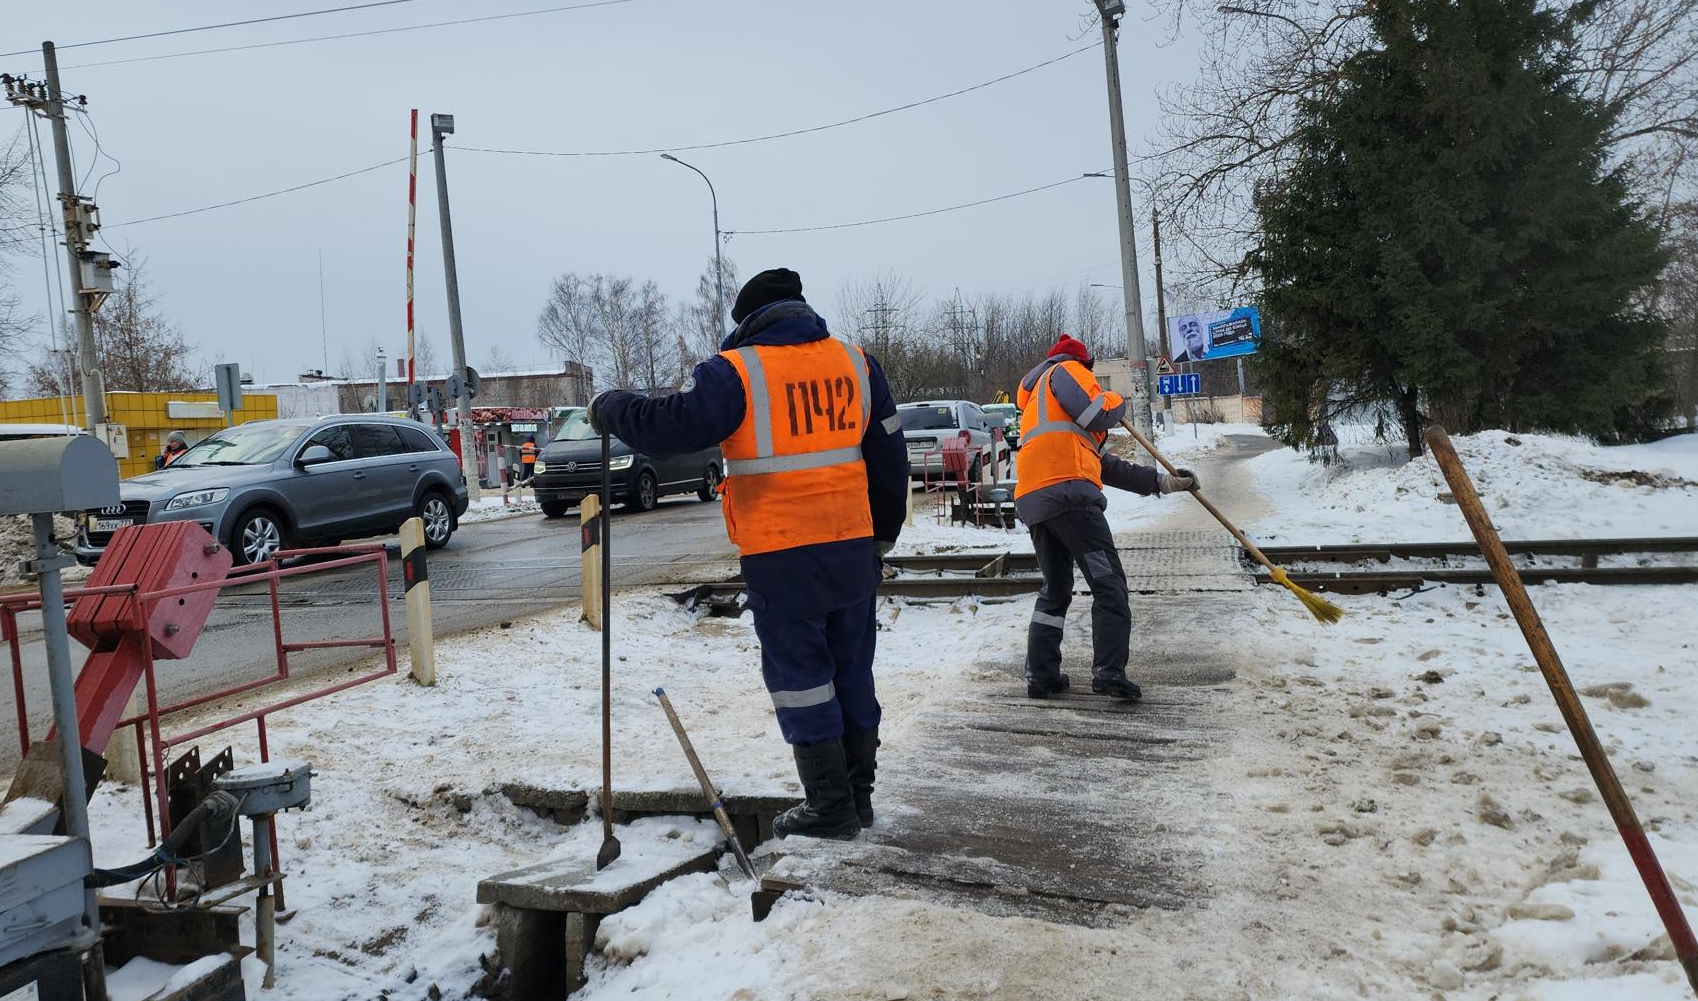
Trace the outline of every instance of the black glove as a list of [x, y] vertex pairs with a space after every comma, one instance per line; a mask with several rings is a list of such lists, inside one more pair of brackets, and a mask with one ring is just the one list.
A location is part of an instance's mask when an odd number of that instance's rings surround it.
[[1200, 484], [1200, 479], [1193, 471], [1183, 468], [1179, 468], [1176, 475], [1164, 473], [1159, 476], [1159, 489], [1162, 494], [1191, 491], [1197, 489]]
[[592, 398], [587, 408], [587, 421], [598, 436], [608, 434], [608, 430], [598, 417], [597, 406], [607, 394], [607, 390]]

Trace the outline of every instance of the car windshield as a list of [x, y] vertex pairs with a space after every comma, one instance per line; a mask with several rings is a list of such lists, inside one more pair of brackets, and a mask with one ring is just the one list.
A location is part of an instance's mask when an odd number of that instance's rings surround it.
[[903, 429], [907, 431], [945, 429], [958, 428], [954, 408], [946, 406], [924, 406], [899, 409], [898, 411]]
[[587, 415], [587, 411], [579, 411], [570, 415], [552, 441], [584, 441], [597, 439], [599, 436], [590, 425]]
[[311, 426], [309, 425], [285, 424], [253, 424], [222, 430], [198, 442], [165, 468], [170, 469], [199, 466], [267, 464], [274, 461]]

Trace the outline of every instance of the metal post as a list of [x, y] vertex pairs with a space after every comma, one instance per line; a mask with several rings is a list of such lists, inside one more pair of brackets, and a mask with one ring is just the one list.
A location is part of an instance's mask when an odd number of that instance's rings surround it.
[[662, 158], [679, 164], [697, 173], [708, 185], [712, 202], [715, 250], [716, 287], [715, 320], [721, 339], [726, 335], [724, 321], [725, 299], [723, 281], [722, 240], [719, 225], [717, 207], [717, 195], [711, 181], [704, 172], [690, 164], [668, 153], [662, 153]]
[[[61, 794], [66, 833], [71, 837], [88, 842], [90, 835], [86, 798], [86, 786], [64, 607], [64, 596], [60, 570], [62, 558], [52, 538], [52, 515], [35, 513], [32, 517], [41, 602], [42, 627], [55, 725], [59, 744], [63, 780]], [[98, 935], [99, 921], [95, 892], [91, 887], [84, 894], [84, 934], [92, 940]]]
[[461, 459], [471, 501], [474, 505], [481, 500], [481, 488], [478, 474], [476, 429], [473, 422], [471, 399], [466, 370], [466, 356], [463, 336], [442, 136], [454, 133], [453, 115], [433, 114], [431, 118], [434, 162], [436, 177], [453, 365], [460, 383], [457, 404]]
[[72, 308], [78, 335], [78, 361], [82, 371], [81, 385], [84, 404], [86, 425], [90, 430], [107, 420], [103, 377], [100, 367], [89, 305], [89, 294], [82, 290], [82, 256], [86, 246], [86, 234], [71, 161], [68, 133], [54, 45], [50, 42], [43, 42], [43, 56], [49, 97], [47, 111], [54, 142], [61, 201], [65, 225], [68, 277], [73, 289]]
[[[272, 892], [272, 884], [268, 881], [259, 885], [255, 916], [257, 950], [265, 968], [263, 987], [268, 990], [275, 987], [275, 902]], [[272, 815], [266, 814], [252, 817], [255, 879], [267, 880], [271, 877], [273, 868], [270, 850]]]
[[[1167, 334], [1167, 317], [1165, 307], [1165, 292], [1163, 280], [1163, 265], [1159, 214], [1153, 196], [1150, 203], [1150, 211], [1152, 222], [1154, 253], [1155, 286], [1158, 314], [1158, 342], [1165, 345]], [[1172, 396], [1163, 396], [1164, 428], [1171, 431]]]
[[376, 413], [388, 413], [387, 400], [387, 373], [386, 366], [387, 360], [385, 350], [380, 346], [376, 351], [377, 372]]
[[1128, 357], [1133, 366], [1132, 395], [1133, 425], [1148, 437], [1151, 430], [1150, 393], [1146, 341], [1143, 323], [1123, 115], [1117, 53], [1117, 14], [1125, 9], [1120, 0], [1095, 0], [1101, 20], [1107, 81], [1121, 252], [1123, 295], [1128, 343]]

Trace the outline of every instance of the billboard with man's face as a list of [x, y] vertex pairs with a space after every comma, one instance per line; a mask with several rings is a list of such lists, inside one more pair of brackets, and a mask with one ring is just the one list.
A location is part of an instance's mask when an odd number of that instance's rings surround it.
[[1257, 352], [1261, 338], [1259, 312], [1256, 305], [1174, 317], [1169, 320], [1168, 347], [1170, 360], [1175, 363], [1249, 355]]

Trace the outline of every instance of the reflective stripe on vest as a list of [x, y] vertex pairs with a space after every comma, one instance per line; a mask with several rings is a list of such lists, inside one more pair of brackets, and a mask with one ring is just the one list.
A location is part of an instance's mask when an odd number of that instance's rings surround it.
[[[756, 347], [748, 346], [736, 350], [748, 373], [750, 417], [753, 421], [757, 458], [741, 460], [725, 459], [727, 475], [751, 475], [828, 467], [862, 460], [862, 450], [859, 444], [852, 447], [778, 457], [773, 452], [771, 403], [765, 373]], [[845, 344], [854, 374], [862, 419], [860, 426], [864, 428], [870, 416], [870, 403], [868, 397], [868, 375], [864, 356], [857, 350]]]
[[1100, 412], [1104, 398], [1101, 394], [1079, 419], [1058, 421], [1049, 419], [1049, 381], [1057, 367], [1051, 367], [1037, 382], [1033, 390], [1039, 419], [1032, 429], [1023, 434], [1021, 444], [1025, 445], [1042, 435], [1065, 432], [1076, 435], [1083, 439], [1094, 453], [1101, 454], [1107, 447], [1106, 437], [1100, 444], [1092, 433], [1080, 426], [1089, 419], [1086, 415], [1095, 416], [1093, 410]]

